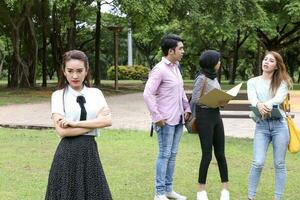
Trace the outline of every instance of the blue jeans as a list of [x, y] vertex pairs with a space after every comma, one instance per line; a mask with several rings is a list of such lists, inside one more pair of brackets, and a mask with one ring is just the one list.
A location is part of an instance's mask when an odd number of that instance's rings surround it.
[[158, 142], [159, 148], [158, 157], [156, 163], [156, 181], [155, 179], [156, 193], [158, 195], [162, 195], [173, 190], [172, 186], [173, 182], [173, 177], [176, 157], [180, 140], [182, 135], [183, 130], [183, 126], [181, 123], [177, 125], [170, 125], [166, 124], [165, 126], [161, 127], [156, 127]]
[[275, 192], [274, 196], [276, 200], [282, 199], [281, 198], [284, 190], [286, 178], [286, 170], [285, 161], [286, 153], [289, 141], [289, 134], [287, 124], [285, 118], [279, 119], [271, 119], [259, 120], [256, 124], [255, 134], [253, 143], [253, 152], [254, 156], [250, 172], [248, 186], [248, 198], [252, 199], [256, 196], [256, 191], [259, 181], [263, 166], [264, 166], [266, 156], [269, 144], [272, 142], [273, 148], [273, 157], [275, 169]]

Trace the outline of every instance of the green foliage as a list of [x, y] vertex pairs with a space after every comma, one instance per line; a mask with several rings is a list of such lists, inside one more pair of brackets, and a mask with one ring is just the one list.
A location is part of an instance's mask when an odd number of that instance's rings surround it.
[[[118, 79], [123, 80], [142, 80], [147, 77], [149, 72], [149, 68], [146, 67], [141, 65], [135, 65], [131, 66], [118, 66]], [[115, 76], [115, 68], [116, 67], [112, 66], [107, 70], [108, 79], [112, 80]]]
[[[114, 41], [112, 32], [106, 28], [113, 25], [121, 25], [125, 29], [120, 33], [119, 58], [120, 65], [125, 65], [127, 61], [127, 27], [131, 25], [133, 37], [133, 53], [134, 63], [138, 63], [151, 68], [161, 58], [160, 39], [164, 34], [173, 33], [180, 35], [184, 39], [185, 55], [181, 63], [184, 68], [184, 76], [192, 79], [198, 69], [198, 57], [204, 49], [216, 49], [222, 53], [222, 76], [227, 78], [234, 59], [234, 50], [237, 39], [237, 30], [240, 30], [240, 41], [246, 38], [245, 42], [239, 47], [239, 58], [237, 74], [240, 78], [249, 78], [254, 66], [258, 66], [257, 39], [267, 48], [264, 43], [268, 43], [282, 52], [290, 52], [293, 45], [299, 47], [300, 1], [296, 0], [218, 0], [211, 1], [203, 0], [178, 0], [174, 1], [168, 0], [164, 1], [156, 0], [116, 0], [109, 3], [119, 9], [119, 15], [108, 13], [102, 13], [101, 19], [100, 66], [100, 74], [102, 78], [106, 78], [107, 67], [113, 64]], [[37, 38], [39, 53], [39, 58], [37, 68], [35, 72], [39, 78], [41, 70], [42, 48], [43, 44], [42, 37], [42, 27], [47, 26], [47, 71], [52, 74], [57, 68], [52, 56], [53, 34], [58, 36], [59, 46], [59, 55], [68, 50], [68, 43], [67, 39], [70, 34], [70, 28], [76, 28], [75, 48], [82, 50], [89, 56], [92, 77], [94, 72], [95, 54], [95, 42], [96, 0], [49, 0], [45, 1], [35, 0], [0, 0], [0, 51], [0, 58], [5, 57], [3, 68], [8, 69], [16, 65], [12, 64], [13, 60], [12, 36], [13, 24], [18, 24], [27, 4], [32, 6], [32, 11], [28, 14], [32, 20]], [[57, 7], [55, 13], [58, 20], [57, 29], [60, 32], [54, 33], [52, 10], [54, 3]], [[290, 63], [289, 69], [293, 65], [294, 77], [299, 73], [299, 56], [294, 63]], [[21, 49], [22, 60], [26, 61], [25, 53], [30, 51], [26, 49]], [[44, 5], [47, 19], [41, 19], [41, 12]], [[28, 40], [22, 30], [20, 44]], [[74, 22], [70, 17], [72, 13], [76, 16]], [[257, 34], [257, 30], [261, 30], [265, 36]], [[71, 6], [75, 6], [74, 12], [70, 13]], [[102, 5], [108, 1], [99, 0]], [[27, 31], [26, 27], [19, 29]], [[299, 54], [298, 49], [294, 54]]]
[[237, 72], [241, 80], [246, 81], [251, 77], [253, 76], [251, 62], [250, 64], [248, 59], [240, 59], [238, 69], [237, 67]]
[[300, 1], [298, 0], [294, 0], [292, 1], [288, 4], [284, 6], [284, 8], [287, 12], [290, 17], [291, 15], [291, 20], [295, 22], [299, 22], [300, 18]]
[[[3, 68], [1, 72], [0, 70], [0, 80], [5, 80], [8, 75], [8, 70], [5, 69], [4, 71]], [[0, 100], [1, 101], [1, 97]], [[1, 103], [0, 104], [1, 106]]]

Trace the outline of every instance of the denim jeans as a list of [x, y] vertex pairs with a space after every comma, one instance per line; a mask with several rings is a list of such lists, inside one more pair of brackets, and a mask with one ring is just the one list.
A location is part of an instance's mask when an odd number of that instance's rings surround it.
[[156, 195], [162, 195], [166, 192], [170, 192], [173, 190], [172, 186], [173, 182], [173, 178], [176, 156], [180, 140], [183, 130], [183, 126], [181, 123], [177, 125], [169, 125], [167, 124], [162, 127], [156, 127], [158, 142], [159, 148], [158, 157], [156, 163], [156, 178], [155, 182], [156, 190]]
[[289, 141], [289, 134], [287, 124], [285, 118], [279, 119], [271, 119], [259, 120], [256, 124], [256, 126], [253, 144], [253, 152], [254, 156], [250, 172], [248, 186], [248, 196], [251, 200], [255, 197], [257, 188], [262, 170], [264, 165], [267, 152], [269, 144], [272, 142], [273, 150], [273, 157], [275, 169], [275, 192], [274, 196], [276, 200], [282, 199], [281, 198], [284, 190], [286, 178], [286, 170], [285, 161], [286, 153]]

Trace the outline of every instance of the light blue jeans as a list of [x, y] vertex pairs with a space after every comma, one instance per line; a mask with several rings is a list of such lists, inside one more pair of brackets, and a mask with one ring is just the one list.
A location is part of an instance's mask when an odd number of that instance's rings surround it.
[[285, 118], [279, 119], [271, 119], [259, 120], [256, 124], [256, 126], [253, 144], [253, 152], [254, 156], [250, 172], [248, 186], [248, 198], [254, 199], [262, 170], [264, 165], [269, 144], [272, 143], [273, 149], [273, 157], [275, 169], [275, 192], [274, 197], [276, 200], [280, 200], [282, 196], [284, 190], [286, 178], [286, 170], [285, 161], [286, 153], [289, 141], [289, 134], [287, 124]]
[[183, 126], [181, 123], [177, 125], [170, 125], [166, 124], [165, 126], [161, 127], [156, 127], [158, 142], [159, 148], [158, 157], [156, 163], [156, 178], [155, 182], [156, 190], [156, 195], [162, 195], [173, 190], [172, 186], [173, 184], [173, 177], [176, 157], [180, 140], [182, 135], [183, 130]]

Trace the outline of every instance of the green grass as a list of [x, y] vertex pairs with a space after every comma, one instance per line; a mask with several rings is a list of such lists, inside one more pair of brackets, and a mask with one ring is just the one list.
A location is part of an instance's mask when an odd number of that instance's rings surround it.
[[[33, 131], [35, 130], [21, 130], [0, 128], [0, 200], [39, 200], [44, 198], [47, 181], [48, 173], [59, 138], [55, 134], [54, 130]], [[101, 159], [113, 196], [113, 200], [131, 200], [152, 199], [154, 192], [154, 169], [157, 152], [157, 144], [156, 137], [150, 138], [148, 132], [142, 132], [118, 130], [103, 130], [102, 134], [97, 140]], [[236, 200], [240, 200], [245, 199], [247, 192], [247, 179], [252, 157], [252, 140], [248, 139], [242, 139], [226, 138], [226, 153], [229, 171], [231, 199]], [[177, 191], [188, 196], [189, 199], [195, 199], [199, 162], [201, 153], [197, 135], [184, 134], [182, 138], [176, 164], [174, 187]], [[287, 154], [287, 181], [284, 199], [289, 200], [295, 200], [299, 198], [300, 173], [299, 167], [300, 159], [299, 153], [295, 155]], [[272, 160], [272, 148], [270, 148], [265, 167], [263, 171], [257, 195], [257, 199], [262, 200], [269, 200], [273, 198], [274, 182], [274, 170]], [[210, 199], [214, 200], [219, 198], [220, 187], [218, 170], [216, 162], [214, 158], [209, 169], [207, 184], [207, 190]]]
[[12, 89], [5, 88], [1, 87], [3, 88], [0, 88], [0, 106], [3, 105], [15, 104], [30, 103], [34, 103], [38, 102], [49, 101], [50, 99], [51, 94], [54, 89], [53, 87], [41, 88]]

